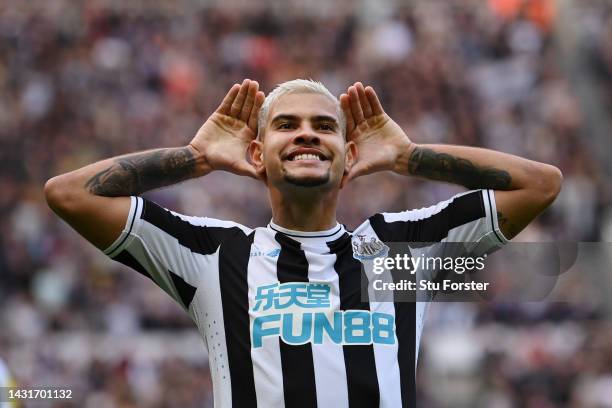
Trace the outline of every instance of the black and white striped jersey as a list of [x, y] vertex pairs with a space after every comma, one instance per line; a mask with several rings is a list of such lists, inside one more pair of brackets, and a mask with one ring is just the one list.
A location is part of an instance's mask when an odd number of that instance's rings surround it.
[[339, 224], [327, 231], [303, 232], [288, 230], [272, 223], [264, 227], [251, 229], [236, 223], [209, 218], [185, 216], [165, 209], [143, 198], [132, 197], [130, 211], [124, 231], [104, 253], [150, 278], [185, 309], [196, 324], [208, 350], [216, 407], [413, 407], [415, 403], [415, 367], [427, 304], [420, 302], [384, 302], [362, 298], [362, 268], [356, 250], [361, 242], [478, 242], [479, 252], [490, 252], [507, 242], [498, 228], [493, 190], [480, 190], [464, 193], [430, 207], [397, 213], [380, 213], [371, 217], [351, 233]]

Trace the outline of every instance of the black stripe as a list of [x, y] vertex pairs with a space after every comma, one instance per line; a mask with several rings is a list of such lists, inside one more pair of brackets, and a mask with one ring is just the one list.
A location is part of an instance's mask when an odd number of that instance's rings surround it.
[[395, 312], [396, 334], [398, 342], [398, 360], [400, 376], [402, 407], [407, 408], [411, 408], [416, 406], [416, 375], [415, 371], [416, 355], [416, 302], [394, 302]]
[[[344, 345], [343, 350], [348, 390], [349, 408], [360, 407], [366, 408], [379, 406], [380, 400], [379, 387], [376, 369], [373, 345]], [[363, 302], [361, 296], [364, 284], [366, 288], [365, 293], [367, 298], [367, 279], [361, 267], [361, 263], [354, 259], [352, 249], [350, 235], [344, 234], [341, 238], [328, 244], [331, 253], [337, 254], [334, 268], [339, 277], [340, 303], [341, 310], [370, 310], [369, 302]]]
[[193, 252], [208, 255], [214, 253], [223, 241], [235, 234], [244, 235], [244, 233], [239, 227], [221, 227], [197, 226], [190, 223], [173, 214], [169, 211], [148, 200], [143, 199], [144, 206], [141, 216], [142, 219], [154, 225], [178, 240], [181, 245], [187, 247]]
[[385, 222], [383, 214], [376, 214], [370, 218], [370, 223], [375, 230], [379, 238], [385, 242], [438, 242], [447, 237], [449, 231], [454, 228], [486, 216], [483, 199], [481, 191], [474, 191], [453, 199], [446, 207], [437, 213], [417, 221], [401, 221]]
[[113, 259], [131, 268], [150, 279], [153, 279], [149, 273], [143, 265], [132, 255], [126, 250], [122, 250], [119, 254], [112, 258]]
[[182, 302], [185, 309], [189, 309], [189, 307], [195, 295], [196, 291], [196, 287], [192, 286], [185, 281], [182, 277], [169, 270], [168, 271], [169, 275], [171, 278]]
[[124, 237], [117, 245], [112, 248], [110, 248], [105, 252], [109, 254], [109, 255], [122, 245], [127, 239], [129, 237], [132, 230], [138, 212], [139, 202], [140, 201], [137, 196], [136, 199], [136, 203], [135, 208], [130, 225], [125, 236]]
[[[311, 342], [301, 345], [289, 345], [279, 338], [283, 380], [285, 407], [317, 407], [315, 376]], [[277, 261], [277, 275], [279, 283], [296, 282], [308, 282], [308, 262], [299, 242], [293, 240], [282, 233], [276, 233], [275, 238], [282, 248]]]
[[219, 250], [219, 278], [229, 367], [231, 379], [232, 407], [257, 407], [251, 350], [248, 291], [248, 284], [247, 277], [250, 252], [254, 237], [254, 232], [249, 235], [238, 234], [231, 240], [222, 244]]
[[[416, 297], [415, 291], [393, 291], [394, 301], [396, 332], [398, 344], [398, 362], [400, 374], [400, 378], [402, 407], [407, 408], [411, 408], [416, 406], [416, 374], [415, 370], [416, 356]], [[390, 245], [390, 249], [387, 256], [394, 259], [396, 255], [402, 256], [405, 254], [412, 256], [408, 247], [404, 251], [396, 245]], [[405, 272], [400, 270], [394, 269], [391, 273], [394, 283], [398, 283], [403, 279], [407, 278]], [[416, 275], [409, 275], [408, 279], [416, 282]], [[378, 231], [375, 230], [378, 236]]]
[[492, 217], [497, 217], [497, 214], [493, 214], [492, 204], [491, 201], [492, 199], [490, 195], [490, 190], [486, 190], [488, 201], [489, 211], [491, 215], [491, 222], [492, 230], [499, 241], [503, 244], [504, 242], [498, 234], [495, 228], [494, 222], [494, 218]]

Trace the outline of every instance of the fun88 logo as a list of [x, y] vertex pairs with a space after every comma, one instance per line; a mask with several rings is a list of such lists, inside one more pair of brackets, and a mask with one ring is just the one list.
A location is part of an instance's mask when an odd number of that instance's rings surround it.
[[350, 345], [377, 344], [391, 345], [396, 343], [394, 316], [390, 314], [360, 310], [332, 311], [330, 285], [323, 283], [300, 282], [276, 283], [257, 287], [254, 307], [250, 310], [254, 317], [251, 321], [251, 343], [253, 348], [262, 347], [265, 339], [280, 337], [285, 343], [296, 345], [311, 343], [316, 345], [324, 343], [324, 339], [333, 343]]

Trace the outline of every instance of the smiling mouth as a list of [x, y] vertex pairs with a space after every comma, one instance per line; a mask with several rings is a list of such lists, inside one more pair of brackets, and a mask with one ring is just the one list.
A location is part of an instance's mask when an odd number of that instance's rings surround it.
[[308, 153], [300, 152], [295, 152], [288, 155], [285, 159], [287, 161], [328, 161], [327, 157], [321, 153], [317, 152], [306, 152]]
[[325, 159], [320, 157], [320, 156], [313, 154], [300, 154], [288, 159], [290, 161], [298, 161], [309, 160], [324, 161]]

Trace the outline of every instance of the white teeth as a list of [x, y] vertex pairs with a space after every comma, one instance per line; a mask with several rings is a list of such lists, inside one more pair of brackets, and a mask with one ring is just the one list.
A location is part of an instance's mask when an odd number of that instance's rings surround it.
[[298, 154], [292, 159], [293, 161], [302, 160], [321, 160], [318, 155], [312, 154]]

